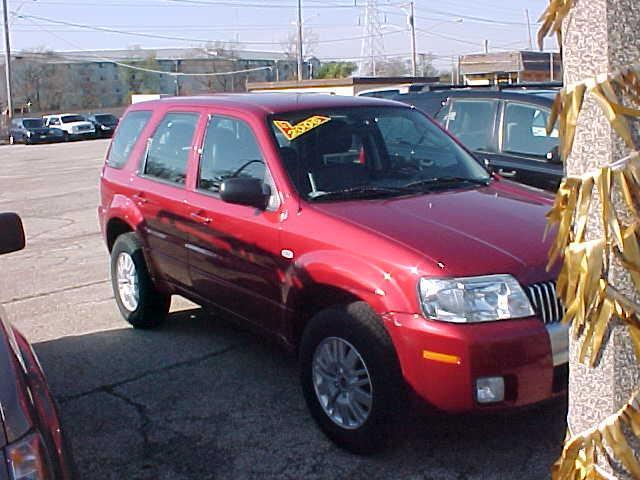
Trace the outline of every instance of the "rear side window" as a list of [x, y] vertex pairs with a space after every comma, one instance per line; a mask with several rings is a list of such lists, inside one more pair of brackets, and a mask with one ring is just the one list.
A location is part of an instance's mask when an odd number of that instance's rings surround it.
[[188, 158], [192, 147], [193, 138], [200, 115], [196, 113], [168, 113], [159, 124], [153, 136], [149, 141], [144, 171], [145, 175], [178, 184], [184, 184], [186, 179]]
[[559, 135], [557, 126], [549, 136], [546, 131], [546, 126], [551, 112], [545, 108], [529, 105], [510, 103], [506, 108], [504, 117], [503, 144], [503, 151], [508, 152], [541, 157], [545, 157], [552, 150], [559, 145]]
[[151, 117], [151, 111], [135, 111], [127, 114], [122, 121], [116, 135], [113, 140], [107, 159], [107, 164], [111, 167], [121, 169], [127, 162], [130, 155], [142, 132]]
[[452, 108], [446, 116], [446, 128], [458, 138], [465, 146], [471, 150], [487, 150], [490, 144], [494, 123], [496, 107], [496, 102], [491, 100], [473, 100], [457, 100], [453, 101]]

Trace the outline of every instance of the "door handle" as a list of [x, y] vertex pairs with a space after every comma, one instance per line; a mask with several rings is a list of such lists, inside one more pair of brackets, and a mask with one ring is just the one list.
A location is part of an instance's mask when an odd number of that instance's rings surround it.
[[505, 170], [501, 168], [498, 170], [498, 174], [506, 178], [511, 178], [516, 176], [517, 172], [516, 170]]
[[190, 214], [190, 217], [194, 220], [200, 223], [207, 225], [211, 223], [212, 219], [209, 217], [201, 215], [199, 212], [194, 212]]

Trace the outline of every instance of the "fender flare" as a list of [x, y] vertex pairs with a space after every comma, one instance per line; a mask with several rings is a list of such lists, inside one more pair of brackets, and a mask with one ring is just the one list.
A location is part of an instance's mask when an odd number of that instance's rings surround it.
[[120, 194], [115, 194], [107, 210], [108, 211], [108, 215], [105, 221], [105, 232], [109, 222], [115, 219], [121, 220], [128, 224], [134, 231], [138, 230], [139, 225], [144, 222], [144, 218], [137, 206], [130, 198]]

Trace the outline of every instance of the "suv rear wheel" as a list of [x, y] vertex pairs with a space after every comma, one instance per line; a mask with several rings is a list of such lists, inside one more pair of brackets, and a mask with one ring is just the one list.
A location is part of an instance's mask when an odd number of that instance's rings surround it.
[[404, 410], [404, 385], [398, 360], [392, 342], [381, 321], [365, 302], [356, 302], [345, 306], [329, 308], [320, 312], [311, 319], [304, 332], [300, 347], [301, 381], [306, 402], [314, 419], [326, 435], [342, 448], [358, 453], [368, 453], [380, 449], [390, 437], [397, 415]]
[[127, 233], [118, 237], [114, 244], [111, 254], [111, 272], [112, 286], [118, 307], [123, 317], [132, 325], [137, 328], [151, 328], [160, 325], [165, 319], [169, 310], [171, 297], [161, 293], [156, 289], [149, 274], [140, 243], [135, 233]]

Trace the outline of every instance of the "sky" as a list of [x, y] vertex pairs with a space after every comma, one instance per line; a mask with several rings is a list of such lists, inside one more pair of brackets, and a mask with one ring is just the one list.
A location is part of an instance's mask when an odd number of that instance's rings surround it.
[[[206, 42], [235, 41], [245, 50], [281, 51], [288, 38], [296, 33], [297, 0], [9, 0], [12, 51], [29, 49], [70, 50], [115, 49], [137, 46], [144, 48], [203, 46]], [[530, 45], [525, 10], [530, 14], [534, 48], [538, 19], [547, 5], [546, 0], [416, 0], [417, 52], [433, 55], [436, 69], [449, 70], [453, 56], [484, 51], [484, 41], [489, 40], [489, 51], [528, 49]], [[303, 22], [310, 41], [307, 53], [322, 59], [357, 59], [361, 56], [364, 18], [366, 0], [302, 0]], [[408, 0], [378, 0], [384, 55], [408, 54], [411, 50], [407, 20]], [[546, 49], [557, 49], [556, 41], [550, 38], [546, 43]]]

